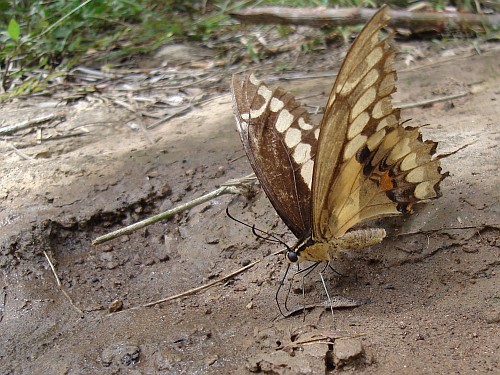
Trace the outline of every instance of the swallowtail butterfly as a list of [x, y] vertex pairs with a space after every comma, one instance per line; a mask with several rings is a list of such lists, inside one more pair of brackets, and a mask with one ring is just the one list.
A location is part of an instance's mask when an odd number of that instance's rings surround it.
[[255, 173], [272, 204], [281, 218], [299, 240], [287, 253], [288, 261], [294, 263], [303, 260], [328, 262], [337, 256], [339, 249], [359, 249], [380, 243], [387, 234], [382, 228], [352, 230], [355, 225], [376, 218], [410, 212], [413, 204], [440, 196], [439, 184], [448, 175], [441, 173], [440, 156], [434, 157], [437, 143], [429, 140], [423, 141], [418, 128], [404, 127], [400, 122], [400, 111], [392, 107], [391, 94], [395, 91], [396, 73], [393, 67], [394, 53], [386, 38], [379, 38], [380, 30], [388, 24], [389, 18], [386, 6], [382, 7], [363, 28], [350, 49], [341, 67], [326, 105], [323, 117], [319, 126], [312, 123], [307, 112], [291, 94], [279, 88], [273, 90], [252, 75], [242, 77], [235, 74], [232, 79], [232, 102], [238, 130], [245, 150]]

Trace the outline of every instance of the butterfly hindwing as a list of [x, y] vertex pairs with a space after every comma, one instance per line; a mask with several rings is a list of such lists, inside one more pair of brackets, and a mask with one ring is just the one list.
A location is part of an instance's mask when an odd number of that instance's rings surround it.
[[252, 75], [241, 77], [234, 75], [232, 82], [233, 109], [237, 122], [237, 127], [244, 147], [254, 171], [268, 197], [278, 213], [285, 223], [295, 235], [300, 238], [311, 233], [311, 190], [313, 167], [318, 135], [317, 126], [312, 124], [306, 110], [296, 101], [292, 95], [279, 88], [272, 90]]

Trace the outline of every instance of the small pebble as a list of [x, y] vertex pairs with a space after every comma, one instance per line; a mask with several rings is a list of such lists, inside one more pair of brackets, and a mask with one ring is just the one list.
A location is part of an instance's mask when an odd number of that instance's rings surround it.
[[113, 246], [109, 245], [105, 245], [101, 246], [100, 250], [103, 252], [110, 252], [114, 250]]
[[119, 299], [117, 299], [115, 300], [109, 304], [108, 309], [109, 313], [113, 313], [119, 311], [121, 311], [123, 307], [123, 301]]

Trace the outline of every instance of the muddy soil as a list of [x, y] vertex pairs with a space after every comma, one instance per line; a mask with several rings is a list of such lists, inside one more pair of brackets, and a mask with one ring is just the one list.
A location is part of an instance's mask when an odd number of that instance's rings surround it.
[[[469, 143], [468, 147], [443, 160], [443, 168], [451, 174], [442, 184], [443, 198], [421, 206], [408, 218], [389, 219], [370, 224], [384, 226], [391, 235], [379, 246], [361, 252], [346, 254], [332, 265], [340, 275], [329, 270], [324, 272], [329, 293], [345, 307], [333, 311], [318, 306], [284, 319], [279, 314], [274, 296], [286, 265], [282, 254], [270, 255], [283, 246], [256, 239], [248, 229], [225, 216], [227, 205], [238, 219], [282, 237], [290, 245], [295, 241], [258, 188], [254, 197], [222, 196], [162, 222], [95, 247], [90, 244], [96, 237], [196, 198], [227, 181], [251, 173], [235, 128], [229, 96], [229, 73], [221, 83], [223, 94], [149, 131], [147, 136], [126, 124], [135, 116], [123, 107], [100, 101], [76, 100], [61, 108], [45, 108], [46, 98], [34, 97], [2, 105], [1, 118], [4, 126], [60, 110], [67, 114], [63, 127], [86, 127], [87, 135], [36, 143], [36, 133], [28, 131], [1, 140], [0, 230], [1, 234], [0, 270], [0, 374], [228, 374], [258, 372], [270, 374], [364, 373], [369, 374], [445, 374], [500, 373], [500, 179], [498, 171], [500, 164], [500, 49], [495, 45], [482, 45], [482, 55], [467, 43], [440, 51], [421, 45], [399, 45], [400, 52], [416, 47], [427, 52], [408, 68], [400, 57], [397, 103], [409, 103], [465, 91], [467, 96], [430, 105], [403, 110], [402, 117], [421, 127], [425, 137], [440, 141], [438, 152], [447, 153]], [[322, 105], [335, 78], [313, 78], [278, 82], [312, 105]], [[292, 286], [288, 305], [317, 304], [327, 300], [319, 275], [316, 270], [306, 277], [304, 297], [297, 277]], [[200, 293], [151, 307], [139, 306], [197, 287], [262, 258], [260, 263], [229, 281]], [[313, 57], [306, 67], [297, 63], [297, 71], [306, 74], [338, 69], [338, 52]], [[45, 255], [51, 259], [61, 281], [60, 289]], [[26, 159], [12, 149], [12, 144], [33, 159]], [[347, 307], [346, 300], [358, 302], [356, 307]]]

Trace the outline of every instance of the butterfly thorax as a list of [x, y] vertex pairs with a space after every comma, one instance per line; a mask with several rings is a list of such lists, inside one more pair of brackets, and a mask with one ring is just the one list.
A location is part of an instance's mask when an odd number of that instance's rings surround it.
[[305, 260], [309, 261], [318, 262], [323, 261], [328, 262], [336, 258], [341, 250], [357, 250], [375, 245], [380, 243], [386, 235], [386, 231], [382, 228], [372, 228], [366, 229], [354, 230], [346, 233], [342, 236], [337, 238], [332, 238], [328, 240], [315, 240], [310, 236], [305, 239], [298, 242], [287, 254], [287, 260], [292, 263], [300, 262]]

